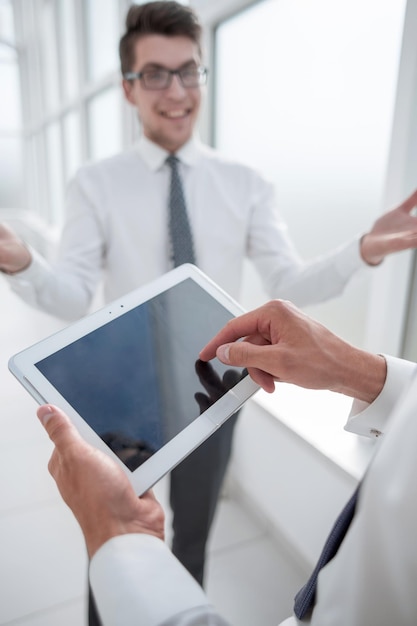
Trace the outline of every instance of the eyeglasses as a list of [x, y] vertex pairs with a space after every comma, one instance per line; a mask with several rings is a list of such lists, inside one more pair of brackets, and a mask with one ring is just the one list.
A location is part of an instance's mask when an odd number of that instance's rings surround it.
[[194, 88], [205, 84], [207, 80], [208, 70], [205, 66], [192, 66], [174, 70], [167, 69], [162, 67], [141, 72], [128, 72], [123, 75], [126, 80], [132, 80], [136, 79], [140, 80], [144, 88], [150, 90], [161, 90], [169, 88], [172, 82], [173, 76], [177, 75], [181, 83], [184, 88]]

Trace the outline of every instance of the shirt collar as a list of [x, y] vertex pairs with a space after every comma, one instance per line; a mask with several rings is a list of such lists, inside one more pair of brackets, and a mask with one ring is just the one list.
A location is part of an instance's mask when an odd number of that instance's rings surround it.
[[[142, 134], [137, 145], [137, 151], [152, 171], [156, 171], [162, 167], [170, 153], [165, 150]], [[199, 139], [194, 135], [188, 142], [181, 147], [176, 154], [180, 160], [182, 162], [189, 166], [194, 166], [201, 156], [202, 152], [202, 145]]]

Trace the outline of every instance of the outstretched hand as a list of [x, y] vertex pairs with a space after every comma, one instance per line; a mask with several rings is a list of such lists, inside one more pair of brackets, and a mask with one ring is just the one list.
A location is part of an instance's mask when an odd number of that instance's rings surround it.
[[0, 271], [10, 274], [16, 273], [25, 269], [31, 264], [32, 256], [28, 249], [12, 230], [3, 224], [0, 224]]
[[355, 348], [306, 315], [289, 302], [278, 300], [272, 301], [253, 311], [231, 320], [203, 349], [199, 355], [201, 360], [207, 361], [217, 356], [223, 363], [240, 367], [246, 367], [253, 380], [270, 393], [275, 389], [275, 381], [289, 382], [309, 389], [326, 389], [343, 393], [367, 402], [372, 402], [382, 389], [386, 375], [386, 364], [384, 358]]
[[106, 455], [85, 442], [67, 416], [59, 409], [49, 404], [39, 407], [37, 413], [55, 447], [49, 463], [49, 471], [56, 482], [62, 497], [74, 514], [82, 529], [90, 558], [109, 539], [115, 536], [132, 533], [144, 533], [164, 539], [164, 512], [152, 493], [148, 492], [141, 497], [137, 497], [124, 471]]
[[389, 254], [409, 249], [417, 248], [417, 217], [411, 214], [417, 205], [417, 190], [399, 206], [381, 216], [374, 224], [370, 232], [363, 236], [361, 242], [361, 255], [365, 262], [371, 265], [377, 265]]

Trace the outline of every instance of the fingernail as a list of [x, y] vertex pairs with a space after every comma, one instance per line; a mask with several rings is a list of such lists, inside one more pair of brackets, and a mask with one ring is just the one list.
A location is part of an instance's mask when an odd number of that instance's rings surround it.
[[225, 363], [229, 363], [230, 344], [226, 344], [221, 346], [217, 349], [217, 356], [219, 360]]
[[53, 409], [49, 406], [44, 406], [46, 407], [42, 407], [39, 411], [38, 416], [43, 426], [46, 426], [49, 420], [53, 417], [54, 413]]

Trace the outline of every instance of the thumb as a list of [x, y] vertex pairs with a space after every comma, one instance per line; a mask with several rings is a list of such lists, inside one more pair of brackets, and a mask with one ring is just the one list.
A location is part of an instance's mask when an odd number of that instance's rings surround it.
[[221, 362], [225, 364], [228, 364], [240, 367], [259, 367], [260, 359], [261, 355], [259, 353], [262, 348], [245, 341], [240, 341], [222, 345], [217, 348], [216, 355]]
[[56, 447], [60, 447], [67, 446], [75, 441], [81, 439], [80, 435], [68, 417], [63, 411], [52, 405], [42, 405], [37, 411], [37, 415], [42, 424]]
[[269, 393], [273, 392], [275, 388], [273, 374], [267, 364], [265, 351], [272, 347], [264, 345], [260, 346], [246, 341], [240, 342], [241, 341], [222, 345], [218, 347], [216, 354], [219, 360], [225, 364], [247, 368], [252, 379], [266, 391]]
[[219, 360], [227, 365], [236, 365], [239, 367], [247, 367], [252, 364], [248, 362], [251, 357], [249, 348], [252, 345], [244, 341], [237, 341], [239, 342], [226, 343], [217, 348], [216, 355]]

